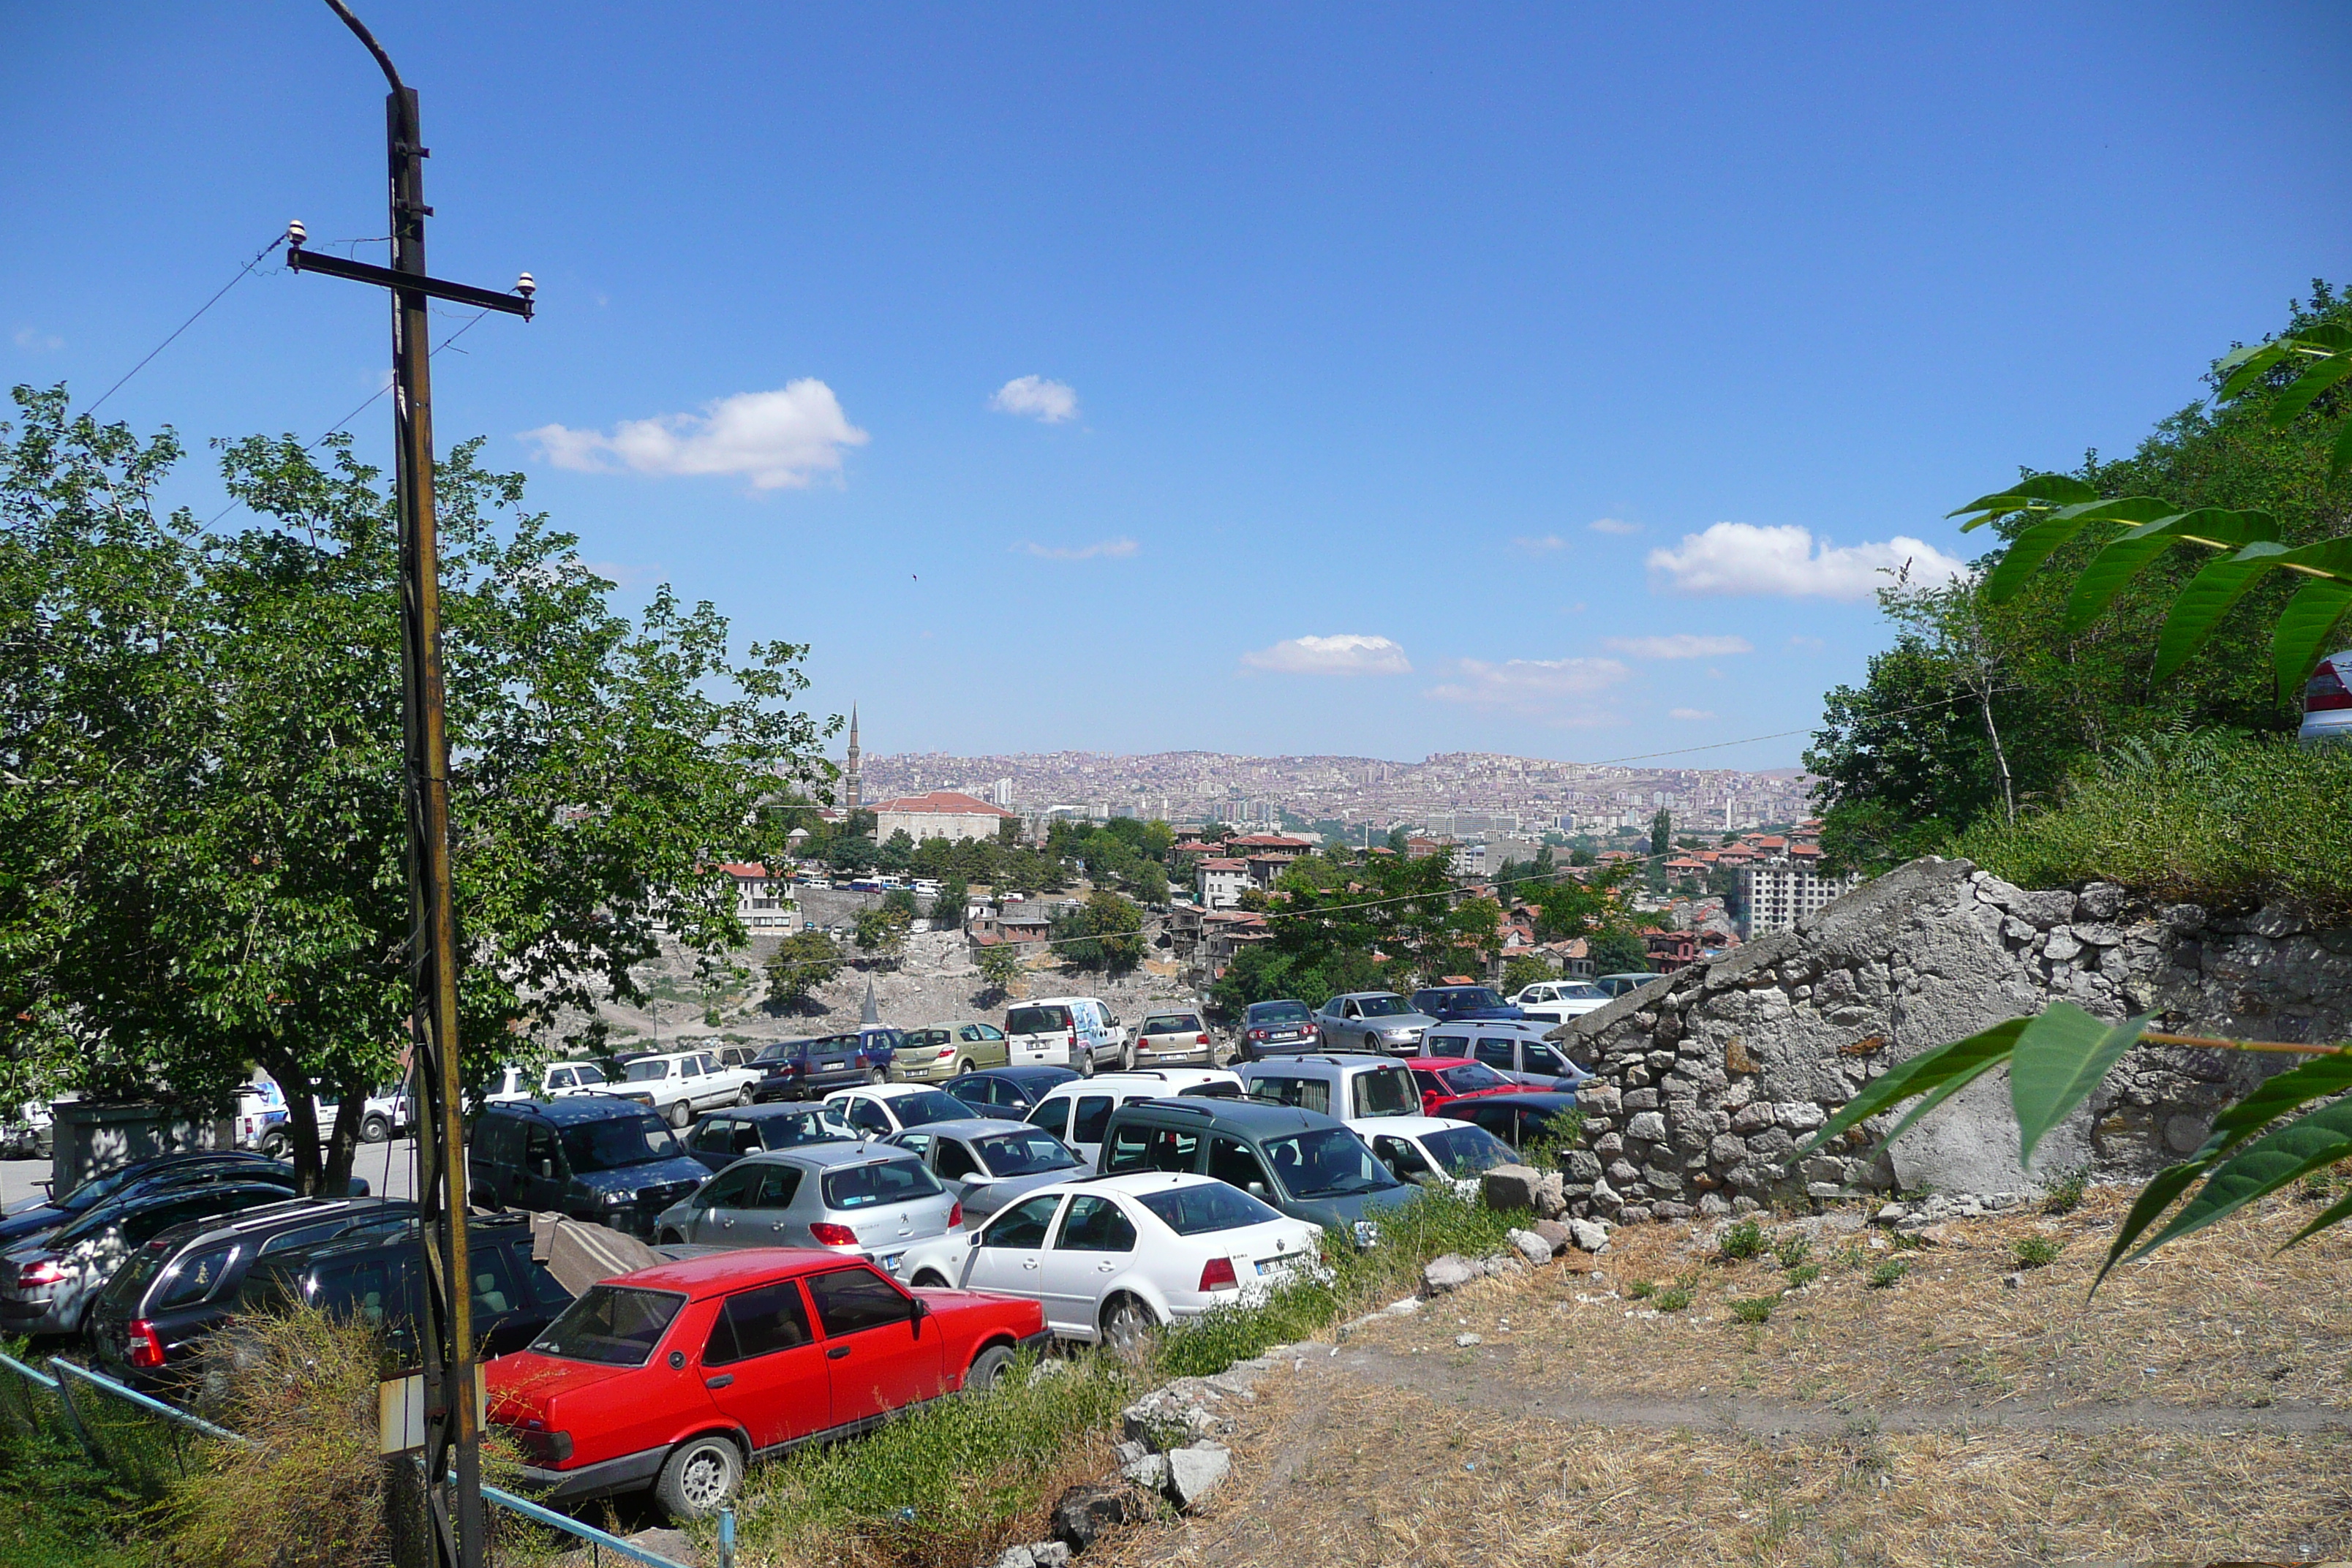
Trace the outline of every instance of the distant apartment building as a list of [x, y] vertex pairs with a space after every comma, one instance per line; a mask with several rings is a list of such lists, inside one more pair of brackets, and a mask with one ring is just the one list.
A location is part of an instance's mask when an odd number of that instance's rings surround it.
[[1743, 867], [1740, 871], [1744, 909], [1739, 921], [1742, 940], [1752, 940], [1759, 934], [1792, 930], [1797, 922], [1861, 883], [1860, 875], [1825, 876], [1814, 865], [1783, 860], [1769, 860]]
[[1000, 822], [1013, 818], [1013, 814], [965, 793], [941, 790], [879, 802], [873, 807], [877, 819], [875, 833], [878, 841], [887, 841], [894, 832], [903, 831], [918, 843], [929, 838], [958, 840], [994, 838]]
[[1196, 888], [1198, 902], [1203, 910], [1219, 911], [1238, 908], [1243, 892], [1251, 885], [1248, 861], [1233, 858], [1213, 858], [1200, 861], [1196, 870]]
[[800, 914], [789, 892], [789, 879], [759, 863], [727, 863], [720, 867], [733, 880], [737, 898], [737, 914], [747, 930], [758, 933], [790, 935], [799, 929]]

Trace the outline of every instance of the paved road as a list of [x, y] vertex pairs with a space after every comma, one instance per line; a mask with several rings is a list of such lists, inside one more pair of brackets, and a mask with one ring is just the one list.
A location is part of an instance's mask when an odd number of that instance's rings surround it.
[[[385, 1144], [360, 1144], [355, 1156], [353, 1173], [366, 1180], [373, 1194], [384, 1196], [404, 1197], [414, 1194], [415, 1141], [404, 1138]], [[41, 1196], [51, 1172], [50, 1162], [44, 1160], [0, 1161], [0, 1209], [11, 1207], [23, 1199]]]

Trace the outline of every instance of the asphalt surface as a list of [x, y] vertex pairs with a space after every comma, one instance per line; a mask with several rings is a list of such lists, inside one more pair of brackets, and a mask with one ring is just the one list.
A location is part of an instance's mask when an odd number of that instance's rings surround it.
[[[415, 1144], [409, 1138], [381, 1144], [361, 1144], [355, 1152], [353, 1173], [366, 1181], [373, 1195], [402, 1197], [414, 1195]], [[0, 1209], [11, 1208], [23, 1199], [41, 1197], [52, 1169], [47, 1160], [0, 1161]]]

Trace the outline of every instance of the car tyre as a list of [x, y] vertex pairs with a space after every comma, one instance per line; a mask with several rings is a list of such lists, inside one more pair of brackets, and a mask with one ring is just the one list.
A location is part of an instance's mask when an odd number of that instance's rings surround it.
[[1072, 1065], [1081, 1077], [1089, 1079], [1096, 1075], [1097, 1068], [1092, 1048], [1087, 1047], [1080, 1051]]
[[1121, 1071], [1131, 1072], [1138, 1070], [1139, 1064], [1137, 1047], [1131, 1044], [1122, 1048], [1121, 1062]]
[[362, 1142], [369, 1143], [383, 1143], [391, 1138], [391, 1127], [389, 1120], [381, 1113], [366, 1116], [360, 1126], [359, 1137]]
[[282, 1131], [274, 1129], [263, 1134], [258, 1142], [257, 1152], [268, 1158], [283, 1160], [290, 1151], [291, 1145], [290, 1137]]
[[924, 1269], [910, 1283], [913, 1288], [944, 1289], [949, 1287], [949, 1281], [933, 1270]]
[[711, 1516], [734, 1495], [745, 1468], [742, 1454], [731, 1438], [709, 1434], [678, 1445], [663, 1466], [655, 1487], [656, 1500], [671, 1521], [679, 1522]]
[[685, 1131], [691, 1125], [694, 1118], [690, 1102], [682, 1099], [674, 1104], [668, 1117], [669, 1123], [675, 1130]]
[[736, 1104], [740, 1107], [748, 1107], [754, 1102], [753, 1088], [747, 1085], [740, 1089]]
[[877, 1086], [889, 1082], [889, 1074], [886, 1068], [877, 1067], [869, 1068], [865, 1081], [870, 1086]]
[[1112, 1297], [1104, 1306], [1100, 1321], [1100, 1342], [1121, 1359], [1139, 1363], [1149, 1352], [1150, 1334], [1159, 1325], [1150, 1307], [1135, 1296], [1122, 1292]]
[[965, 1376], [963, 1386], [966, 1392], [985, 1393], [993, 1388], [1014, 1360], [1013, 1350], [997, 1344], [983, 1351], [974, 1359]]
[[969, 1058], [959, 1062], [954, 1074], [959, 1077], [970, 1074], [975, 1070], [973, 1062]]

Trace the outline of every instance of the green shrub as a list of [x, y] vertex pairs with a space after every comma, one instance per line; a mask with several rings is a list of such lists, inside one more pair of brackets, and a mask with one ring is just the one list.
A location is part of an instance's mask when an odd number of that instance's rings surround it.
[[1679, 1312], [1688, 1308], [1693, 1299], [1692, 1292], [1687, 1287], [1677, 1284], [1655, 1291], [1651, 1300], [1655, 1310], [1666, 1313]]
[[1520, 1159], [1525, 1163], [1543, 1171], [1559, 1170], [1561, 1155], [1582, 1147], [1582, 1129], [1587, 1114], [1581, 1108], [1573, 1108], [1552, 1117], [1544, 1126], [1539, 1134], [1528, 1140], [1520, 1148]]
[[1655, 1295], [1659, 1288], [1655, 1282], [1644, 1279], [1629, 1282], [1623, 1294], [1629, 1299], [1637, 1300], [1649, 1299]]
[[1238, 1362], [1255, 1357], [1272, 1345], [1296, 1342], [1311, 1337], [1339, 1319], [1342, 1310], [1339, 1292], [1330, 1282], [1307, 1279], [1285, 1285], [1257, 1305], [1216, 1307], [1165, 1333], [1156, 1355], [1156, 1364], [1166, 1376], [1209, 1376]]
[[2056, 887], [2095, 879], [2112, 880], [2158, 900], [2241, 908], [2278, 901], [2296, 906], [2323, 925], [2352, 919], [2352, 815], [2341, 807], [2352, 795], [2352, 747], [2302, 748], [2290, 738], [2204, 732], [2126, 743], [2072, 775], [2056, 807], [2006, 826], [1990, 816], [1960, 836], [1951, 851], [2021, 887]]
[[1776, 1294], [1733, 1300], [1730, 1304], [1734, 1318], [1742, 1323], [1761, 1324], [1769, 1321], [1780, 1301], [1780, 1297]]
[[2042, 1210], [2046, 1215], [2062, 1215], [2072, 1212], [2080, 1206], [2086, 1189], [2090, 1168], [2086, 1165], [2071, 1168], [2060, 1173], [2046, 1189]]
[[1922, 1249], [1926, 1244], [1925, 1239], [1917, 1234], [1898, 1232], [1891, 1237], [1892, 1245], [1896, 1251], [1915, 1251]]
[[1811, 1243], [1810, 1238], [1801, 1232], [1791, 1232], [1779, 1238], [1774, 1247], [1775, 1254], [1782, 1268], [1793, 1270], [1807, 1264], [1811, 1255]]
[[2012, 1254], [2021, 1268], [2036, 1268], [2045, 1267], [2055, 1261], [2065, 1245], [2063, 1238], [2042, 1234], [2034, 1234], [2018, 1239], [2012, 1246]]
[[1790, 1287], [1796, 1288], [1811, 1284], [1822, 1274], [1822, 1264], [1811, 1262], [1802, 1262], [1788, 1268], [1785, 1276]]
[[1756, 1258], [1766, 1250], [1767, 1241], [1760, 1226], [1753, 1218], [1739, 1220], [1723, 1230], [1717, 1243], [1718, 1257], [1725, 1261], [1738, 1261]]
[[1897, 1283], [1907, 1274], [1910, 1265], [1906, 1259], [1890, 1258], [1880, 1263], [1872, 1269], [1867, 1279], [1867, 1285], [1872, 1289], [1887, 1289]]

